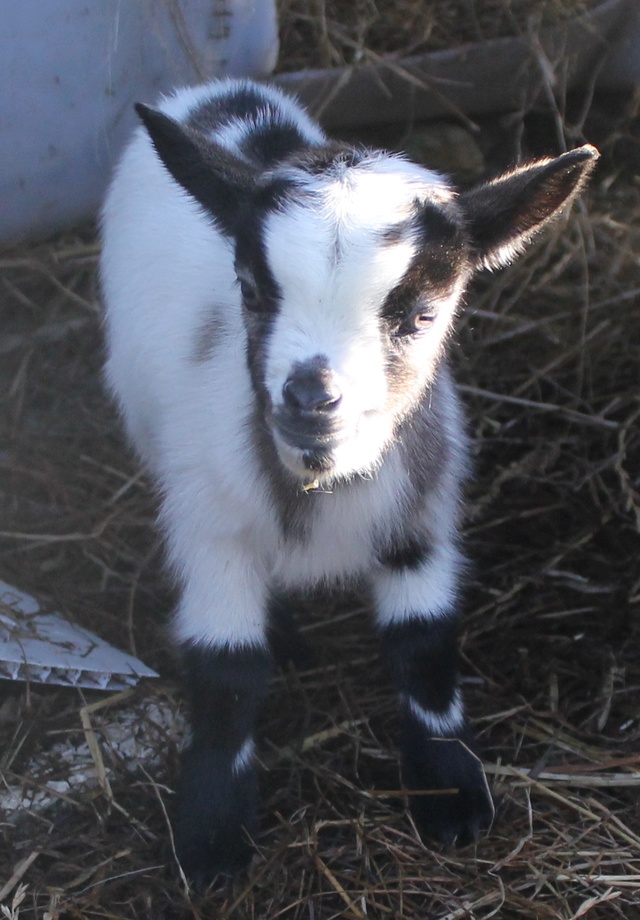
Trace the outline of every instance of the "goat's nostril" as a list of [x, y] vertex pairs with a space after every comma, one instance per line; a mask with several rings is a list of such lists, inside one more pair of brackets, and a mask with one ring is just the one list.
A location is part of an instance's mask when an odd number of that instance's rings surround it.
[[283, 387], [283, 397], [285, 405], [290, 409], [299, 412], [322, 412], [326, 413], [336, 411], [341, 401], [342, 395], [335, 383], [325, 375], [305, 374], [295, 374], [288, 378]]

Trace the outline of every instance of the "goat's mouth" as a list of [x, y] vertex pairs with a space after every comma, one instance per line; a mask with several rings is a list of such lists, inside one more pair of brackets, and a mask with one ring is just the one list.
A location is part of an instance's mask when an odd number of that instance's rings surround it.
[[289, 470], [302, 477], [331, 474], [336, 468], [335, 451], [346, 440], [346, 435], [338, 432], [312, 434], [308, 431], [304, 432], [294, 430], [285, 425], [277, 424], [272, 427], [273, 438], [279, 455], [282, 462]]
[[331, 472], [335, 465], [334, 457], [331, 451], [324, 448], [321, 449], [305, 450], [302, 455], [302, 459], [305, 467], [310, 473], [319, 474], [326, 474]]

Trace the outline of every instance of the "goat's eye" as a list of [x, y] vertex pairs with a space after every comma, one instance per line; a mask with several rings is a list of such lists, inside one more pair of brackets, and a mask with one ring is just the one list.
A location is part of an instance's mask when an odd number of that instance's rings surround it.
[[245, 278], [239, 278], [238, 281], [243, 302], [247, 310], [252, 311], [261, 311], [261, 301], [256, 288], [254, 284]]
[[423, 310], [414, 315], [412, 321], [415, 331], [420, 331], [429, 327], [435, 319], [435, 314], [431, 311]]
[[400, 338], [411, 336], [426, 330], [435, 321], [435, 312], [427, 308], [423, 308], [411, 313], [401, 324], [396, 330], [395, 335]]

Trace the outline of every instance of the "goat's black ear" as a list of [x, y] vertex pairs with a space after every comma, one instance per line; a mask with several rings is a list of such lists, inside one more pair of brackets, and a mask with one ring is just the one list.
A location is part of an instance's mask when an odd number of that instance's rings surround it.
[[212, 215], [223, 233], [233, 235], [239, 210], [250, 194], [256, 183], [255, 173], [248, 164], [198, 131], [176, 121], [157, 109], [138, 103], [135, 108], [150, 137], [157, 154], [174, 179]]
[[542, 159], [516, 169], [461, 194], [459, 200], [467, 219], [478, 268], [495, 268], [508, 263], [520, 252], [539, 230], [560, 213], [577, 195], [583, 187], [599, 156], [595, 147], [586, 145], [551, 159]]

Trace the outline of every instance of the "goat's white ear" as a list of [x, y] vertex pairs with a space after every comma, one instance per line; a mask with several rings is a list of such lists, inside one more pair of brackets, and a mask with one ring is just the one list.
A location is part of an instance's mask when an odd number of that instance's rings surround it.
[[149, 135], [156, 151], [162, 162], [175, 180], [213, 216], [221, 230], [228, 235], [233, 235], [238, 213], [256, 184], [256, 174], [248, 164], [198, 131], [178, 122], [156, 109], [139, 103], [134, 106]]
[[459, 200], [467, 220], [476, 257], [476, 268], [496, 268], [508, 263], [519, 253], [541, 228], [560, 213], [580, 192], [599, 157], [599, 152], [592, 145], [585, 145], [554, 158], [535, 161], [475, 187], [461, 194]]

